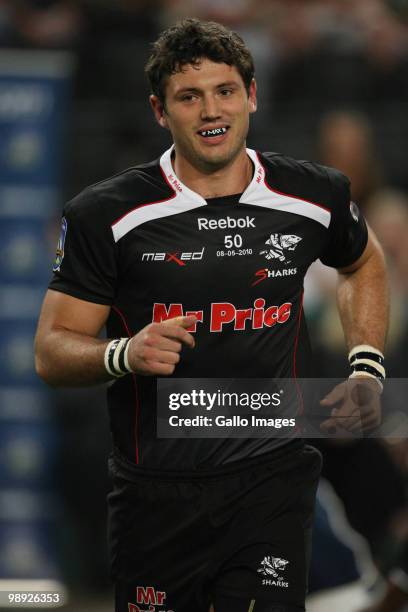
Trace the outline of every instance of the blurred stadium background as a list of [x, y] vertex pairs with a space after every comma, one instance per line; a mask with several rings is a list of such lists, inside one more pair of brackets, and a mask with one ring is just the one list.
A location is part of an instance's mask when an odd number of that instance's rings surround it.
[[[352, 179], [353, 195], [383, 243], [389, 265], [392, 302], [391, 325], [387, 351], [388, 376], [407, 377], [408, 325], [408, 0], [0, 0], [0, 545], [0, 591], [28, 580], [43, 580], [69, 594], [66, 610], [107, 612], [113, 608], [105, 545], [105, 496], [109, 486], [105, 469], [110, 443], [103, 389], [80, 391], [50, 391], [34, 376], [32, 342], [41, 301], [50, 275], [63, 203], [87, 185], [129, 166], [155, 158], [169, 145], [169, 136], [154, 123], [149, 107], [143, 69], [152, 42], [162, 28], [187, 15], [216, 20], [240, 32], [255, 56], [260, 104], [251, 129], [249, 144], [261, 150], [271, 150], [336, 166]], [[408, 592], [407, 557], [408, 519], [406, 509], [408, 451], [404, 438], [393, 442], [363, 441], [324, 448], [326, 464], [319, 500], [308, 612], [355, 612], [398, 585], [392, 604], [382, 604], [381, 612], [401, 611]], [[307, 310], [322, 377], [347, 375], [344, 343], [334, 304], [335, 274], [316, 263], [307, 279]]]

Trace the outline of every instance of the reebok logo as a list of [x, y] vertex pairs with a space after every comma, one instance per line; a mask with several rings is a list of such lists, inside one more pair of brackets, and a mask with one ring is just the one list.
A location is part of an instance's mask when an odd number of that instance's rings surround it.
[[218, 219], [206, 218], [198, 218], [198, 228], [201, 232], [201, 230], [230, 229], [234, 229], [255, 228], [255, 218], [247, 216], [238, 218], [237, 219], [230, 217]]

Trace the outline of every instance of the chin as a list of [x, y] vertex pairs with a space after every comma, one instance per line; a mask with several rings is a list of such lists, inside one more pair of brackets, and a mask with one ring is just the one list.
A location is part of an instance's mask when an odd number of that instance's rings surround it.
[[200, 152], [198, 156], [200, 162], [208, 168], [213, 170], [222, 168], [229, 164], [237, 155], [237, 151], [231, 151], [231, 150], [220, 152], [222, 151], [214, 151], [209, 154], [204, 155]]
[[222, 169], [226, 167], [231, 160], [229, 158], [221, 157], [223, 158], [205, 159], [201, 159], [200, 162], [201, 167], [204, 172], [214, 172]]

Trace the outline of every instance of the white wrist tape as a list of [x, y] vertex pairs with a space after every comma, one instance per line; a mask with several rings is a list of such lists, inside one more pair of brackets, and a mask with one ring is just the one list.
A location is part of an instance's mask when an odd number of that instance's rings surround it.
[[383, 389], [383, 381], [386, 376], [384, 365], [384, 355], [377, 349], [369, 345], [358, 345], [351, 350], [348, 356], [349, 362], [352, 369], [351, 378], [366, 376], [373, 378], [377, 381], [382, 391]]
[[106, 371], [112, 376], [118, 378], [132, 372], [132, 370], [129, 365], [128, 356], [128, 351], [130, 340], [130, 338], [120, 338], [112, 340], [107, 346], [104, 355], [104, 363]]
[[368, 345], [362, 344], [364, 345], [357, 345], [350, 350], [348, 357], [349, 361], [353, 358], [353, 356], [359, 353], [363, 353], [365, 352], [370, 353], [377, 356], [381, 358], [382, 362], [384, 360], [384, 356], [382, 352], [378, 349], [375, 348], [370, 345]]

